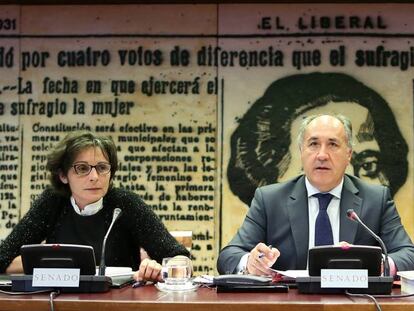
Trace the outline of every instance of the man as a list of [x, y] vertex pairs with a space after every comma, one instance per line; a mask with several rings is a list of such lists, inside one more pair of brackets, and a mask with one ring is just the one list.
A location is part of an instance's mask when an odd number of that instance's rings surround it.
[[371, 183], [381, 184], [390, 188], [393, 197], [407, 181], [408, 171], [408, 146], [389, 104], [379, 93], [366, 84], [347, 74], [314, 72], [310, 73], [290, 75], [276, 80], [269, 86], [261, 97], [257, 99], [240, 119], [237, 127], [231, 136], [231, 152], [227, 172], [229, 186], [233, 194], [248, 206], [251, 202], [256, 189], [261, 186], [284, 181], [299, 174], [300, 160], [296, 161], [296, 136], [292, 129], [296, 122], [301, 122], [303, 115], [319, 114], [327, 111], [337, 113], [344, 111], [352, 111], [352, 122], [354, 126], [354, 137], [357, 149], [353, 149], [353, 156], [347, 172]]
[[[331, 245], [343, 242], [361, 245], [377, 245], [376, 240], [357, 224], [346, 217], [346, 210], [352, 207], [370, 229], [382, 238], [388, 250], [392, 273], [395, 274], [397, 270], [414, 270], [414, 246], [402, 225], [388, 187], [368, 184], [356, 177], [345, 174], [345, 170], [350, 163], [352, 155], [352, 127], [350, 121], [342, 116], [318, 115], [305, 118], [299, 130], [298, 141], [304, 174], [286, 182], [266, 186], [258, 188], [244, 222], [231, 242], [220, 253], [218, 260], [218, 272], [223, 273], [236, 273], [242, 271], [257, 275], [269, 274], [269, 266], [280, 270], [299, 269], [306, 269], [308, 249], [319, 244], [319, 231], [330, 227]], [[319, 212], [319, 193], [329, 193], [331, 198], [326, 209], [329, 219], [328, 224], [323, 226], [316, 225], [323, 212]], [[325, 238], [328, 234], [324, 232], [321, 238]]]

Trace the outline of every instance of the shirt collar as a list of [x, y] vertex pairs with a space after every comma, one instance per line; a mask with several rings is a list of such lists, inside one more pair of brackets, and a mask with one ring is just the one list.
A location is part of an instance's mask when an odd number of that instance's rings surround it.
[[93, 203], [87, 205], [82, 209], [80, 209], [76, 203], [72, 195], [70, 199], [73, 208], [76, 213], [82, 216], [90, 216], [95, 214], [100, 211], [103, 207], [103, 198]]
[[[313, 195], [322, 192], [319, 190], [311, 184], [307, 177], [305, 175], [305, 183], [308, 195], [308, 197], [314, 196]], [[344, 178], [342, 178], [341, 182], [334, 188], [327, 192], [333, 195], [335, 197], [339, 199], [341, 198], [341, 194], [343, 186], [344, 180]]]

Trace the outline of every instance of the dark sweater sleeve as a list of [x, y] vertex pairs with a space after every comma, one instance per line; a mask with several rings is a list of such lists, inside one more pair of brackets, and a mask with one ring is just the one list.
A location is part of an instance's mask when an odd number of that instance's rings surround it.
[[32, 206], [29, 210], [13, 229], [0, 246], [0, 273], [4, 273], [14, 258], [20, 255], [20, 249], [22, 245], [29, 244], [36, 244], [42, 242], [46, 237], [47, 233], [51, 228], [51, 224], [55, 223], [53, 219], [59, 204], [59, 202], [51, 190], [47, 189], [34, 201]]
[[129, 191], [121, 189], [117, 189], [116, 194], [118, 202], [122, 202], [123, 216], [121, 216], [131, 232], [131, 235], [135, 245], [139, 245], [145, 249], [150, 257], [160, 263], [164, 257], [172, 257], [178, 255], [190, 256], [189, 252], [184, 246], [177, 242], [175, 238], [170, 234], [165, 226], [158, 217], [147, 204], [146, 205], [138, 195]]

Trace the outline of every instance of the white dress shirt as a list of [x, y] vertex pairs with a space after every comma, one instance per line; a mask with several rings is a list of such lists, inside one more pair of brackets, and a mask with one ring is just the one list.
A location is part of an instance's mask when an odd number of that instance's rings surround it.
[[[335, 245], [339, 243], [340, 212], [340, 202], [341, 194], [343, 186], [343, 178], [339, 185], [334, 188], [331, 191], [327, 192], [333, 195], [332, 199], [327, 207], [327, 211], [331, 225], [333, 237], [333, 241]], [[317, 216], [319, 212], [319, 203], [318, 198], [313, 196], [315, 194], [320, 193], [320, 191], [312, 185], [306, 177], [305, 182], [308, 195], [309, 233], [309, 243], [308, 245], [309, 249], [315, 246], [315, 224]]]
[[100, 211], [103, 207], [103, 198], [102, 198], [96, 202], [90, 204], [85, 206], [83, 209], [80, 209], [76, 203], [72, 195], [70, 199], [73, 208], [76, 213], [82, 216], [90, 216], [95, 214]]

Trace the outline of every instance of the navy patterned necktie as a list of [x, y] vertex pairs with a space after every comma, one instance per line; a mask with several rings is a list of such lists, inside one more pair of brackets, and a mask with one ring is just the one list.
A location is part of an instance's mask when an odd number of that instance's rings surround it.
[[333, 235], [331, 225], [327, 211], [327, 208], [333, 196], [329, 193], [318, 193], [313, 195], [313, 196], [318, 198], [319, 204], [319, 212], [316, 219], [315, 226], [315, 246], [326, 245], [333, 245]]

